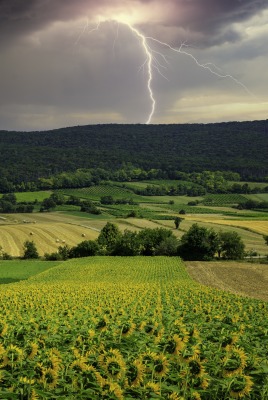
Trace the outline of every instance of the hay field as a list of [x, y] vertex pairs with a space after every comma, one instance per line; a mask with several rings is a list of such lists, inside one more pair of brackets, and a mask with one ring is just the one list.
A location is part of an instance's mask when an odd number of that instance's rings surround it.
[[[40, 223], [36, 222], [35, 224], [27, 223], [29, 224], [21, 224], [21, 223], [9, 225], [2, 225], [0, 228], [0, 244], [5, 252], [13, 256], [21, 256], [23, 253], [23, 243], [27, 240], [34, 241], [35, 244], [40, 255], [44, 255], [46, 252], [50, 253], [56, 251], [60, 245], [68, 244], [68, 245], [73, 246], [84, 240], [96, 239], [98, 235], [97, 230], [88, 229], [82, 226], [65, 223], [57, 222]], [[86, 236], [82, 238], [82, 234]]]

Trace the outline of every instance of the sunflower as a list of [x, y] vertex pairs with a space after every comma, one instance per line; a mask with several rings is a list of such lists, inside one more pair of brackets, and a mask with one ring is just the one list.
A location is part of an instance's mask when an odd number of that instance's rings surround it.
[[153, 370], [154, 360], [154, 359], [157, 355], [157, 353], [149, 351], [146, 351], [148, 352], [142, 354], [141, 357], [142, 364], [143, 364], [145, 368], [145, 372], [151, 372]]
[[126, 384], [131, 387], [138, 387], [143, 381], [144, 374], [145, 370], [145, 368], [141, 361], [137, 359], [138, 360], [134, 360], [133, 362], [128, 368], [126, 375], [127, 379], [126, 380]]
[[0, 337], [2, 337], [6, 334], [8, 327], [8, 325], [4, 323], [0, 323]]
[[71, 369], [78, 373], [82, 372], [83, 371], [87, 371], [88, 369], [88, 365], [86, 364], [87, 360], [87, 358], [81, 356], [71, 363], [70, 368]]
[[31, 359], [32, 359], [37, 355], [38, 349], [38, 345], [35, 343], [30, 343], [32, 344], [28, 344], [24, 350], [25, 352], [26, 358]]
[[34, 389], [31, 389], [30, 398], [29, 400], [38, 400], [39, 398], [39, 397]]
[[3, 380], [5, 375], [5, 371], [1, 370], [0, 371], [0, 384]]
[[43, 363], [44, 367], [53, 369], [57, 374], [60, 368], [61, 360], [58, 355], [54, 350], [55, 349], [50, 349], [48, 353], [47, 351], [46, 358], [44, 358]]
[[199, 357], [201, 351], [199, 346], [198, 345], [195, 345], [191, 346], [185, 346], [181, 354], [181, 360], [188, 363], [189, 361], [193, 359], [193, 357]]
[[173, 331], [179, 336], [184, 343], [187, 343], [189, 339], [190, 336], [189, 333], [184, 325], [181, 320], [176, 320], [174, 323], [173, 327]]
[[111, 380], [102, 378], [101, 385], [101, 387], [102, 391], [101, 391], [103, 398], [111, 398], [110, 394], [111, 395], [113, 395], [119, 400], [124, 400], [123, 391], [119, 385]]
[[91, 339], [95, 336], [96, 333], [95, 330], [91, 329], [88, 331], [88, 338]]
[[164, 354], [160, 354], [153, 357], [154, 371], [154, 372], [156, 376], [161, 378], [164, 376], [166, 376], [169, 370], [169, 364], [167, 359], [165, 355]]
[[7, 347], [6, 352], [6, 356], [8, 359], [8, 364], [11, 365], [18, 363], [22, 360], [23, 354], [23, 350], [21, 349], [17, 346], [11, 344], [11, 345]]
[[188, 363], [190, 374], [195, 377], [200, 377], [204, 375], [205, 371], [205, 369], [198, 356], [197, 355], [193, 355], [195, 356], [189, 358]]
[[185, 342], [176, 334], [175, 334], [170, 338], [168, 339], [164, 346], [164, 350], [168, 353], [174, 355], [178, 355], [185, 347]]
[[221, 342], [222, 347], [229, 351], [231, 350], [232, 346], [236, 344], [239, 338], [240, 337], [236, 334], [231, 334], [233, 335], [225, 336], [222, 339], [222, 344]]
[[197, 391], [193, 391], [191, 394], [190, 400], [201, 400], [201, 396], [200, 395]]
[[42, 364], [38, 362], [34, 367], [34, 377], [39, 380], [42, 378], [44, 368]]
[[144, 388], [145, 392], [147, 396], [150, 396], [152, 392], [157, 395], [160, 395], [161, 389], [160, 385], [157, 383], [151, 382], [147, 382], [147, 383]]
[[107, 330], [108, 324], [108, 319], [106, 315], [105, 315], [100, 319], [96, 322], [96, 324], [95, 329], [100, 332], [103, 332]]
[[19, 380], [19, 382], [27, 385], [31, 385], [35, 383], [35, 381], [36, 380], [25, 377], [20, 377]]
[[42, 372], [42, 376], [40, 380], [40, 384], [41, 382], [45, 388], [53, 389], [57, 386], [58, 380], [58, 375], [56, 371], [54, 369], [50, 368], [44, 368]]
[[239, 375], [234, 377], [230, 387], [230, 395], [231, 397], [236, 399], [240, 399], [249, 394], [253, 385], [252, 379], [248, 376], [244, 375]]
[[168, 399], [171, 400], [182, 400], [182, 398], [178, 396], [179, 395], [175, 392], [171, 392], [173, 393], [169, 394]]
[[124, 360], [122, 356], [116, 356], [112, 355], [114, 356], [107, 357], [106, 361], [104, 365], [104, 369], [106, 373], [110, 378], [114, 379], [119, 380], [123, 378], [126, 372], [126, 365]]
[[223, 365], [223, 375], [226, 377], [230, 377], [234, 375], [241, 374], [243, 371], [247, 363], [247, 357], [245, 353], [242, 349], [238, 348], [234, 348], [230, 350], [232, 351], [227, 352], [226, 356], [224, 357], [222, 361]]
[[123, 337], [127, 337], [131, 335], [134, 331], [136, 327], [136, 324], [132, 322], [123, 322], [119, 328], [119, 332]]
[[9, 360], [6, 354], [6, 352], [3, 346], [0, 343], [0, 368], [4, 368], [7, 365]]
[[105, 367], [106, 361], [108, 357], [115, 357], [122, 358], [122, 356], [119, 350], [115, 349], [111, 349], [107, 351], [104, 350], [104, 348], [101, 348], [100, 351], [100, 355], [98, 357], [98, 361], [101, 367]]

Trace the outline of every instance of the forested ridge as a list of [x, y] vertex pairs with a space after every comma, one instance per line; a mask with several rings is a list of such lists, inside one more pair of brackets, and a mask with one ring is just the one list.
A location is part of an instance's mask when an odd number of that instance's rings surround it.
[[264, 121], [236, 122], [209, 124], [138, 125], [119, 125], [115, 124], [79, 126], [40, 132], [22, 132], [0, 131], [0, 170], [1, 178], [14, 183], [32, 181], [63, 172], [75, 171], [80, 168], [102, 168], [108, 170], [115, 170], [121, 168], [125, 164], [130, 163], [134, 166], [146, 170], [159, 169], [165, 172], [180, 171], [188, 172], [209, 170], [231, 171], [238, 172], [242, 178], [255, 180], [262, 179], [268, 176], [268, 120]]

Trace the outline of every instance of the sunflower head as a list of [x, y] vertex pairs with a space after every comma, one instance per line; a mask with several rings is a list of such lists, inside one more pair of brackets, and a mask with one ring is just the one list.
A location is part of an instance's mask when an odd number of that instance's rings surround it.
[[252, 379], [248, 376], [244, 375], [239, 375], [234, 377], [230, 386], [230, 395], [232, 398], [239, 399], [243, 398], [249, 394], [253, 385]]
[[169, 364], [167, 359], [164, 354], [160, 354], [153, 357], [154, 372], [157, 377], [162, 377], [167, 375], [169, 368]]
[[238, 374], [242, 372], [247, 364], [247, 357], [245, 353], [242, 349], [238, 348], [234, 348], [230, 350], [232, 351], [227, 352], [226, 356], [224, 357], [222, 361], [223, 365], [223, 375], [227, 377], [230, 377]]
[[11, 345], [7, 347], [6, 352], [6, 356], [8, 359], [8, 363], [9, 365], [18, 363], [19, 362], [20, 362], [23, 356], [23, 350], [16, 346], [11, 344]]
[[119, 380], [122, 379], [125, 374], [126, 370], [126, 365], [122, 357], [115, 356], [114, 356], [107, 357], [105, 365], [104, 363], [104, 368], [107, 375], [111, 378], [115, 380]]
[[57, 372], [51, 368], [44, 368], [42, 372], [42, 376], [40, 381], [46, 389], [46, 387], [53, 390], [56, 386], [58, 381], [57, 377], [58, 378]]
[[38, 345], [35, 343], [31, 343], [27, 345], [24, 350], [25, 352], [25, 354], [26, 358], [31, 359], [32, 359], [37, 355], [38, 351]]
[[142, 383], [144, 376], [145, 368], [141, 361], [139, 360], [134, 360], [132, 364], [129, 366], [126, 374], [127, 380], [127, 385], [131, 387], [138, 387]]

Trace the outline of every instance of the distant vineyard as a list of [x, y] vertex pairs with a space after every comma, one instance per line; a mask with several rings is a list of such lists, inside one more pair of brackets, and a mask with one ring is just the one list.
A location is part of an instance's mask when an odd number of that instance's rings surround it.
[[267, 365], [268, 351], [267, 322], [268, 303], [240, 297], [198, 285], [190, 279], [179, 259], [161, 257], [157, 258], [118, 258], [92, 257], [63, 263], [26, 281], [9, 285], [0, 291], [1, 311], [0, 335], [1, 381], [0, 397], [4, 399], [97, 399], [125, 400], [136, 399], [185, 400], [254, 399], [264, 400], [268, 398]]
[[65, 194], [71, 196], [71, 195], [82, 198], [86, 199], [95, 200], [100, 200], [101, 197], [106, 196], [111, 196], [115, 199], [128, 199], [132, 198], [133, 200], [137, 200], [141, 201], [141, 197], [136, 195], [132, 191], [128, 189], [115, 186], [105, 185], [100, 185], [96, 186], [92, 186], [87, 188], [79, 189], [64, 189], [60, 191]]
[[238, 194], [211, 194], [206, 196], [203, 202], [204, 205], [213, 206], [236, 205], [234, 204], [236, 204], [247, 201], [247, 199], [245, 196]]

